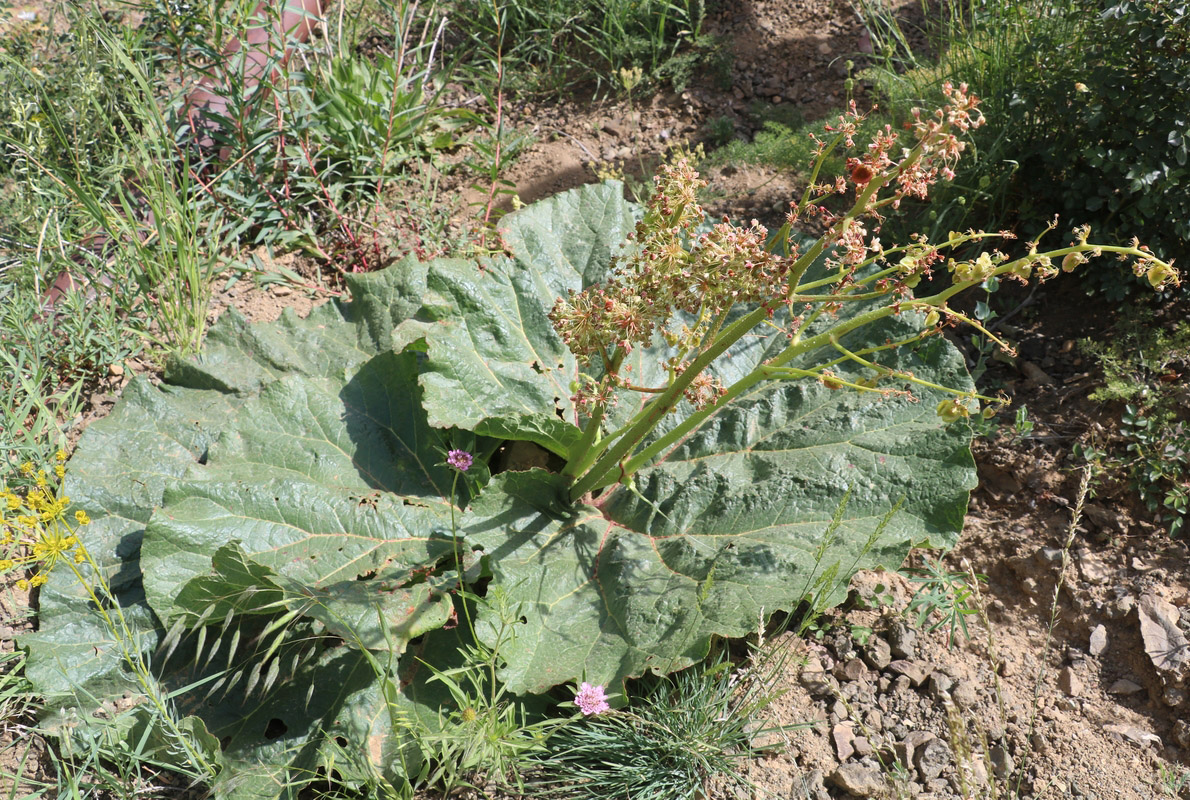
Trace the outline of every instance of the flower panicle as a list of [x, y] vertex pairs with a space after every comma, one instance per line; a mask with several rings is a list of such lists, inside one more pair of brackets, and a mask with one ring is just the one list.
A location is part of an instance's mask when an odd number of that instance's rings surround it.
[[[30, 571], [29, 575], [15, 582], [16, 587], [24, 591], [43, 585], [58, 562], [68, 557], [76, 564], [87, 561], [87, 554], [77, 534], [78, 529], [92, 522], [86, 511], [79, 509], [68, 515], [72, 500], [51, 488], [43, 470], [37, 470], [29, 463], [21, 466], [21, 471], [27, 478], [36, 475], [36, 488], [31, 488], [22, 496], [7, 488], [0, 489], [0, 543], [4, 548], [0, 563], [0, 572], [6, 573], [18, 569]], [[64, 474], [65, 453], [59, 450], [55, 472], [60, 479]]]

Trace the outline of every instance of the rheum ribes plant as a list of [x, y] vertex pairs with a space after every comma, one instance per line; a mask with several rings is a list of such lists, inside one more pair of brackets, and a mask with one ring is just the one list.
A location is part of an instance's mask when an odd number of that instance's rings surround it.
[[[826, 157], [841, 144], [852, 151], [859, 117], [854, 109], [839, 118], [832, 142], [819, 141], [810, 185], [799, 202], [792, 203], [785, 225], [772, 237], [754, 220], [746, 229], [724, 221], [703, 232], [704, 214], [695, 197], [705, 183], [685, 160], [662, 167], [644, 217], [637, 225], [631, 254], [616, 260], [608, 280], [558, 300], [549, 316], [567, 346], [585, 368], [571, 399], [584, 419], [584, 435], [571, 450], [562, 474], [574, 482], [569, 492], [573, 500], [612, 484], [630, 482], [634, 473], [701, 425], [715, 411], [764, 381], [812, 379], [831, 389], [911, 396], [915, 385], [943, 391], [951, 396], [938, 401], [937, 413], [949, 422], [967, 416], [992, 399], [961, 388], [943, 386], [878, 363], [877, 354], [909, 345], [959, 322], [970, 324], [992, 337], [977, 321], [947, 306], [949, 298], [995, 277], [1043, 281], [1084, 262], [1106, 252], [1134, 259], [1133, 271], [1146, 275], [1156, 290], [1179, 279], [1175, 271], [1136, 242], [1124, 247], [1088, 243], [1089, 228], [1079, 228], [1069, 246], [1043, 251], [1031, 241], [1027, 255], [1013, 259], [995, 250], [964, 261], [948, 257], [947, 252], [972, 242], [1011, 234], [974, 231], [951, 233], [945, 242], [933, 243], [921, 236], [906, 244], [885, 247], [877, 235], [886, 209], [896, 209], [905, 197], [925, 198], [934, 181], [951, 178], [964, 144], [959, 135], [984, 123], [973, 94], [947, 83], [943, 90], [949, 103], [929, 117], [915, 111], [908, 146], [887, 126], [860, 155], [847, 157], [848, 174], [825, 184], [814, 183]], [[714, 363], [759, 325], [772, 325], [777, 309], [789, 310], [779, 325], [788, 339], [785, 348], [727, 386], [714, 370]], [[639, 386], [626, 359], [637, 348], [649, 348], [657, 337], [663, 339], [672, 353], [663, 362], [664, 380], [657, 386]], [[924, 312], [919, 330], [908, 337], [871, 344], [864, 339], [864, 326], [910, 311]], [[604, 424], [608, 407], [620, 401], [619, 389], [652, 397], [624, 423], [607, 432]], [[952, 274], [952, 286], [927, 297], [914, 297], [912, 289], [940, 268]], [[693, 412], [662, 436], [649, 440], [649, 434], [685, 397]], [[803, 248], [789, 237], [793, 227], [811, 218], [826, 229], [819, 239]], [[808, 367], [791, 367], [791, 361], [826, 346], [836, 351], [836, 357]], [[842, 362], [861, 366], [864, 376], [844, 380], [834, 370]], [[831, 212], [826, 202], [842, 196], [852, 202], [844, 213]], [[809, 267], [825, 254], [826, 275], [808, 276]], [[838, 317], [843, 304], [864, 305], [864, 312]]]
[[[520, 695], [587, 683], [620, 697], [627, 677], [680, 670], [705, 658], [714, 637], [744, 637], [769, 613], [837, 601], [857, 568], [899, 567], [911, 546], [953, 546], [976, 478], [965, 416], [985, 404], [941, 327], [974, 322], [948, 306], [949, 298], [989, 278], [1044, 279], [1100, 252], [1128, 257], [1157, 286], [1178, 276], [1141, 246], [1094, 245], [1084, 229], [1064, 248], [956, 258], [994, 235], [977, 231], [884, 246], [878, 240], [881, 217], [953, 171], [964, 129], [980, 122], [975, 100], [961, 89], [948, 89], [949, 104], [902, 134], [886, 130], [848, 159], [846, 176], [819, 183], [818, 170], [830, 151], [853, 146], [857, 115], [845, 115], [821, 147], [812, 185], [773, 238], [758, 225], [704, 224], [694, 196], [700, 181], [685, 163], [663, 171], [647, 209], [627, 203], [619, 183], [581, 187], [503, 218], [508, 255], [482, 260], [404, 261], [380, 272], [347, 276], [352, 299], [258, 326], [229, 311], [212, 330], [200, 355], [171, 363], [160, 385], [133, 379], [113, 413], [83, 433], [62, 487], [88, 519], [84, 545], [109, 589], [94, 597], [61, 569], [39, 587], [39, 629], [20, 638], [29, 651], [27, 672], [65, 736], [97, 738], [96, 701], [149, 691], [171, 699], [155, 738], [176, 752], [176, 731], [198, 731], [221, 797], [267, 797], [321, 774], [359, 785], [383, 779], [407, 787], [428, 773], [412, 731], [467, 717], [434, 674], [455, 674], [458, 653], [483, 652], [503, 691]], [[825, 231], [812, 243], [789, 235], [802, 219]], [[949, 286], [918, 295], [926, 276], [950, 274]]]

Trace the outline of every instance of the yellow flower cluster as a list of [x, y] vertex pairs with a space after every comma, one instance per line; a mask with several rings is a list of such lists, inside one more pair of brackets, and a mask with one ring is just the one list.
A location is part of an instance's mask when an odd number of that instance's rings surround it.
[[[69, 497], [59, 495], [50, 485], [44, 470], [37, 470], [28, 461], [19, 468], [26, 477], [34, 477], [36, 488], [30, 489], [23, 497], [4, 487], [0, 487], [0, 574], [16, 569], [33, 570], [33, 574], [16, 582], [17, 588], [24, 590], [45, 584], [48, 574], [60, 559], [73, 551], [72, 560], [77, 564], [87, 560], [86, 550], [80, 545], [76, 530], [92, 522], [85, 511], [79, 510], [68, 518], [67, 511], [71, 502]], [[58, 451], [54, 474], [60, 479], [65, 473], [66, 452]]]

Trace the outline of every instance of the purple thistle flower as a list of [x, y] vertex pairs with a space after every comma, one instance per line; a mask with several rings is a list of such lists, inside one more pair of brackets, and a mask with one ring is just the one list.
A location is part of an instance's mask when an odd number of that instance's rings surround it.
[[473, 461], [473, 457], [469, 452], [459, 449], [453, 449], [448, 452], [446, 462], [448, 466], [460, 472], [466, 472], [472, 465]]
[[585, 716], [601, 714], [610, 710], [603, 686], [595, 686], [583, 681], [575, 697], [575, 702]]

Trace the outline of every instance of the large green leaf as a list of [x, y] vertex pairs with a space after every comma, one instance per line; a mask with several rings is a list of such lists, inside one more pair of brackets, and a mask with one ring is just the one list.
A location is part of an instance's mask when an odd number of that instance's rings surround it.
[[[131, 626], [132, 644], [158, 669], [162, 695], [197, 681], [203, 684], [172, 701], [224, 742], [225, 791], [234, 796], [272, 796], [289, 776], [308, 778], [334, 755], [328, 734], [343, 730], [380, 769], [390, 753], [399, 752], [374, 666], [358, 648], [373, 648], [397, 656], [411, 638], [446, 622], [454, 608], [445, 592], [458, 585], [450, 530], [452, 475], [440, 462], [449, 433], [429, 428], [420, 406], [415, 354], [396, 355], [391, 348], [391, 331], [420, 305], [425, 269], [409, 262], [398, 269], [352, 279], [353, 303], [323, 305], [303, 321], [289, 312], [276, 324], [251, 326], [231, 311], [213, 328], [201, 356], [171, 365], [162, 386], [136, 379], [112, 414], [86, 431], [72, 460], [64, 491], [95, 520], [83, 532]], [[61, 568], [41, 591], [40, 631], [21, 637], [30, 654], [28, 674], [56, 710], [54, 719], [87, 725], [94, 703], [142, 690], [121, 655], [120, 640], [93, 611], [88, 594]], [[269, 676], [273, 665], [298, 654], [288, 643], [252, 675], [254, 649], [229, 647], [295, 608], [302, 612], [289, 626], [318, 647]], [[166, 626], [203, 615], [205, 630], [170, 645], [168, 662], [159, 646]], [[224, 548], [233, 539], [244, 543], [239, 570]], [[398, 696], [399, 713], [436, 713]], [[271, 590], [285, 601], [265, 607]], [[454, 494], [465, 503], [468, 490], [461, 483]], [[254, 606], [237, 602], [253, 595]]]
[[421, 376], [429, 420], [435, 426], [463, 428], [487, 436], [530, 441], [563, 456], [579, 434], [570, 398], [576, 373], [575, 359], [560, 340], [547, 317], [555, 298], [606, 278], [613, 250], [632, 229], [635, 214], [616, 186], [587, 186], [530, 207], [510, 219], [504, 236], [513, 258], [493, 260], [479, 273], [472, 262], [441, 259], [429, 265], [425, 301], [416, 315], [397, 329], [398, 340], [408, 342], [425, 337], [428, 357]]
[[[96, 520], [84, 534], [133, 630], [135, 648], [147, 654], [189, 730], [208, 731], [222, 743], [220, 795], [265, 798], [332, 766], [349, 781], [376, 769], [399, 777], [401, 758], [414, 755], [393, 719], [436, 718], [438, 699], [427, 693], [425, 663], [449, 664], [464, 632], [452, 627], [458, 583], [489, 577], [522, 621], [502, 652], [511, 689], [536, 692], [570, 680], [610, 683], [645, 670], [675, 670], [701, 657], [713, 635], [736, 636], [753, 629], [763, 614], [793, 607], [812, 586], [829, 595], [859, 566], [899, 564], [911, 543], [952, 544], [974, 479], [966, 426], [943, 427], [933, 414], [936, 397], [874, 399], [807, 383], [763, 385], [711, 417], [636, 474], [639, 493], [612, 486], [591, 506], [570, 504], [559, 476], [540, 470], [488, 475], [487, 457], [504, 440], [530, 441], [564, 455], [579, 435], [570, 396], [578, 368], [545, 316], [557, 297], [603, 279], [636, 213], [615, 184], [569, 192], [505, 218], [511, 258], [403, 264], [350, 280], [351, 303], [323, 305], [304, 320], [288, 313], [275, 324], [250, 325], [232, 312], [215, 325], [200, 356], [172, 364], [161, 386], [134, 380], [111, 416], [93, 425], [79, 443], [65, 491]], [[40, 630], [20, 640], [30, 651], [29, 676], [65, 718], [87, 727], [94, 702], [139, 690], [121, 661], [119, 644], [66, 570], [57, 570], [42, 591]], [[970, 386], [956, 351], [939, 340], [883, 357], [886, 365], [956, 388]], [[763, 329], [734, 348], [720, 370], [726, 380], [741, 376], [783, 347], [783, 335]], [[643, 382], [660, 380], [661, 350], [638, 348], [632, 364]], [[477, 454], [465, 480], [443, 466], [443, 451], [456, 446]], [[908, 313], [869, 332], [879, 342], [921, 327]], [[477, 634], [492, 643], [495, 610], [479, 604]], [[641, 400], [625, 394], [611, 421], [625, 420]], [[339, 745], [363, 758], [358, 768], [345, 767]], [[668, 431], [690, 410], [683, 406], [659, 428]]]
[[[485, 551], [495, 581], [512, 589], [526, 623], [509, 651], [506, 678], [512, 690], [538, 692], [559, 683], [583, 680], [609, 684], [651, 669], [662, 672], [683, 668], [705, 656], [712, 635], [739, 637], [755, 629], [764, 614], [794, 607], [825, 575], [824, 596], [837, 598], [856, 569], [899, 566], [912, 544], [954, 545], [974, 477], [965, 426], [942, 427], [929, 400], [879, 399], [826, 389], [814, 381], [763, 386], [716, 415], [636, 477], [639, 495], [620, 486], [600, 497], [599, 506], [564, 510], [565, 489], [555, 476], [542, 472], [499, 475], [472, 507], [464, 524], [469, 538]], [[961, 357], [940, 339], [899, 360], [916, 363], [917, 374], [961, 386], [966, 383]]]

